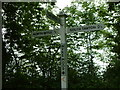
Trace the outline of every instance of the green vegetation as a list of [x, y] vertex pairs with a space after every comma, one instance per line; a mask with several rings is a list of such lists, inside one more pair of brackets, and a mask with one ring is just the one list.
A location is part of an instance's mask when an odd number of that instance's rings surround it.
[[[29, 2], [18, 2], [20, 3], [12, 2], [9, 3], [2, 3], [2, 43], [2, 60], [3, 88], [41, 88], [44, 90], [51, 88], [55, 88], [60, 89], [60, 40], [59, 36], [48, 36], [36, 38], [31, 37], [31, 32], [36, 31], [48, 30], [52, 27], [55, 26], [56, 29], [60, 25], [47, 18], [45, 14], [45, 9], [41, 8], [43, 4], [44, 6], [47, 3]], [[62, 10], [69, 16], [66, 19], [66, 23], [67, 27], [71, 27], [83, 25], [89, 25], [99, 23], [105, 23], [105, 29], [103, 30], [91, 32], [81, 32], [67, 35], [68, 57], [68, 80], [69, 88], [120, 88], [120, 30], [120, 16], [114, 16], [114, 14], [119, 14], [120, 7], [120, 3], [103, 3], [99, 5], [95, 5], [94, 3], [90, 2], [80, 2], [76, 1], [72, 2], [70, 7], [66, 7]], [[102, 71], [100, 66], [95, 63], [100, 61], [109, 65]], [[49, 3], [46, 7], [52, 13], [51, 9], [55, 8], [54, 4]]]

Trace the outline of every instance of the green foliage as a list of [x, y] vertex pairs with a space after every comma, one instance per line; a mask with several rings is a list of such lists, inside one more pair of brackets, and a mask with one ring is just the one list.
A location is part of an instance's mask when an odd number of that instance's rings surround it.
[[[104, 77], [106, 81], [107, 85], [107, 87], [114, 88], [120, 88], [120, 81], [119, 83], [120, 79], [119, 81], [120, 77], [120, 73], [118, 72], [120, 69], [120, 60], [119, 62], [120, 58], [120, 54], [119, 50], [120, 52], [119, 48], [120, 46], [119, 41], [120, 37], [119, 30], [119, 24], [118, 24], [120, 21], [120, 17], [113, 17], [112, 22], [112, 29], [113, 29], [112, 33], [109, 33], [108, 38], [110, 45], [107, 46], [111, 47], [111, 52], [115, 53], [115, 55], [110, 57], [112, 58], [110, 59], [112, 59], [109, 64], [105, 73], [104, 72]], [[115, 14], [119, 13], [118, 10], [119, 8], [120, 10], [120, 4], [110, 3], [109, 4], [109, 9], [111, 12], [111, 14], [112, 16], [115, 12]], [[112, 13], [113, 12], [114, 10], [114, 13]], [[112, 8], [111, 6], [112, 4]]]
[[[59, 36], [51, 36], [35, 38], [32, 37], [31, 34], [33, 31], [37, 31], [48, 30], [51, 26], [60, 27], [55, 22], [45, 17], [45, 11], [42, 7], [42, 5], [46, 5], [46, 6], [50, 12], [54, 7], [54, 3], [49, 4], [43, 3], [34, 2], [18, 3], [6, 2], [8, 3], [3, 3], [2, 9], [3, 13], [2, 14], [2, 23], [3, 23], [2, 27], [5, 28], [5, 32], [3, 33], [3, 44], [2, 48], [3, 52], [3, 88], [40, 88], [44, 90], [51, 88], [60, 88], [60, 40]], [[87, 25], [99, 23], [103, 22], [105, 24], [106, 30], [97, 31], [91, 32], [82, 32], [71, 34], [67, 34], [68, 58], [68, 74], [69, 88], [120, 88], [120, 73], [118, 72], [120, 67], [120, 61], [119, 63], [120, 57], [120, 32], [119, 27], [120, 17], [113, 17], [113, 11], [117, 14], [120, 6], [119, 4], [113, 5], [110, 9], [105, 3], [97, 7], [94, 3], [88, 2], [82, 2], [76, 1], [72, 2], [71, 6], [63, 9], [68, 15], [66, 19], [66, 23], [67, 27], [71, 27], [83, 25]], [[108, 62], [109, 60], [109, 65], [104, 73], [98, 71], [101, 67], [94, 65], [97, 60], [104, 62]], [[105, 53], [104, 55], [99, 52], [99, 50], [103, 50]]]
[[[4, 45], [3, 46], [3, 50], [9, 51], [8, 52], [12, 57], [11, 61], [9, 60], [10, 58], [8, 57], [8, 60], [3, 57], [5, 59], [2, 59], [7, 61], [3, 62], [4, 68], [2, 69], [5, 69], [3, 81], [4, 81], [3, 86], [3, 88], [41, 88], [46, 87], [46, 88], [53, 87], [51, 81], [55, 81], [56, 83], [56, 78], [57, 72], [56, 72], [59, 68], [57, 64], [58, 64], [58, 59], [55, 57], [53, 56], [57, 55], [59, 48], [59, 47], [53, 44], [55, 43], [50, 40], [51, 37], [47, 37], [38, 39], [32, 38], [31, 35], [32, 31], [36, 31], [45, 29], [49, 29], [49, 23], [46, 23], [47, 21], [48, 20], [43, 17], [45, 15], [44, 10], [42, 11], [37, 10], [36, 8], [40, 8], [41, 4], [42, 3], [3, 3], [3, 28], [6, 28], [4, 36], [4, 41], [2, 42], [6, 44]], [[16, 50], [19, 54], [16, 54], [15, 51]], [[47, 81], [48, 85], [48, 87], [46, 84]], [[13, 10], [9, 9], [11, 8], [15, 10]], [[40, 68], [39, 69], [39, 70], [36, 69]], [[50, 85], [51, 82], [51, 87]], [[17, 84], [16, 86], [14, 85]]]

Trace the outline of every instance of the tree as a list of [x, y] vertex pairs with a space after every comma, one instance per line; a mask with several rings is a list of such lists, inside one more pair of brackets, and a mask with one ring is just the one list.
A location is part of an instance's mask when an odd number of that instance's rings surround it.
[[[3, 43], [5, 43], [5, 45], [3, 45], [3, 50], [9, 54], [10, 54], [11, 57], [7, 57], [7, 58], [8, 62], [6, 63], [5, 59], [6, 57], [3, 57], [3, 61], [5, 61], [3, 70], [5, 75], [3, 76], [5, 76], [3, 80], [4, 81], [3, 88], [6, 87], [11, 88], [16, 87], [16, 88], [20, 87], [33, 88], [43, 88], [54, 87], [54, 85], [52, 86], [50, 86], [51, 80], [55, 81], [57, 80], [56, 77], [55, 77], [59, 68], [60, 67], [56, 65], [59, 63], [58, 59], [60, 58], [53, 57], [58, 54], [59, 46], [59, 44], [54, 45], [53, 39], [55, 39], [56, 38], [52, 37], [52, 40], [50, 40], [51, 36], [37, 39], [36, 38], [32, 38], [31, 35], [32, 31], [36, 31], [49, 29], [49, 23], [54, 24], [51, 20], [45, 19], [45, 10], [42, 10], [40, 6], [43, 4], [39, 3], [13, 3], [9, 2], [11, 3], [3, 3], [2, 10], [3, 8], [3, 28], [5, 28], [5, 32], [3, 36]], [[49, 5], [49, 9], [51, 9], [53, 7]], [[46, 82], [49, 82], [48, 86], [46, 86]], [[17, 85], [15, 87], [14, 85], [17, 81]], [[21, 79], [22, 76], [25, 79]], [[44, 82], [39, 82], [39, 80], [42, 81]], [[36, 82], [38, 83], [36, 86]]]
[[[120, 23], [119, 25], [120, 21], [120, 16], [116, 16], [115, 14], [119, 15], [120, 4], [118, 3], [108, 3], [109, 7], [109, 9], [108, 9], [110, 12], [112, 16], [111, 15], [112, 19], [112, 23], [109, 24], [112, 29], [114, 33], [110, 33], [107, 38], [109, 39], [107, 40], [111, 40], [109, 46], [110, 48], [111, 46], [111, 52], [115, 53], [114, 54], [114, 56], [111, 56], [111, 60], [109, 64], [105, 73], [104, 72], [104, 77], [107, 83], [108, 87], [113, 88], [120, 88], [120, 73], [118, 72], [120, 69], [120, 53], [119, 49], [120, 45], [119, 38], [120, 40], [120, 29], [119, 31]], [[113, 6], [111, 9], [111, 5]], [[114, 12], [114, 13], [111, 12], [115, 11]]]
[[[98, 58], [98, 57], [101, 58], [100, 60], [102, 61], [102, 57], [99, 57], [99, 53], [97, 51], [105, 47], [99, 42], [103, 40], [98, 41], [102, 36], [101, 31], [96, 31], [94, 32], [83, 32], [71, 34], [68, 35], [68, 44], [70, 49], [69, 49], [71, 52], [71, 47], [73, 51], [74, 52], [69, 55], [71, 59], [69, 59], [70, 64], [69, 67], [75, 68], [73, 69], [77, 71], [78, 80], [77, 85], [75, 87], [80, 88], [86, 87], [87, 88], [99, 88], [103, 87], [102, 79], [100, 76], [99, 78], [98, 69], [100, 67], [96, 66], [94, 60]], [[82, 2], [76, 1], [72, 3], [70, 7], [67, 7], [64, 9], [67, 14], [68, 14], [67, 23], [68, 26], [66, 27], [77, 26], [84, 25], [88, 25], [92, 24], [99, 23], [102, 21], [100, 17], [96, 16], [100, 13], [99, 12], [101, 9], [104, 10], [104, 14], [106, 10], [106, 9], [104, 4], [100, 6], [96, 6], [94, 3], [88, 2]], [[73, 53], [77, 54], [72, 59]], [[72, 86], [74, 87], [74, 86], [75, 85], [69, 85]], [[83, 48], [85, 49], [80, 49]], [[100, 83], [95, 83], [98, 82]]]

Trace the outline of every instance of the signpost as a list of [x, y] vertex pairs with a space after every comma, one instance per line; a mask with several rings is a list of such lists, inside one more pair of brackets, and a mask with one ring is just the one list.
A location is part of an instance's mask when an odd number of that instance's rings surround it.
[[67, 90], [68, 86], [68, 74], [67, 61], [67, 49], [66, 36], [66, 22], [65, 18], [66, 20], [66, 15], [62, 12], [60, 12], [59, 16], [61, 20], [60, 30], [59, 34], [60, 32], [61, 46], [61, 90]]
[[51, 19], [60, 24], [60, 29], [56, 30], [49, 30], [37, 32], [33, 32], [32, 35], [32, 36], [37, 37], [43, 36], [52, 35], [60, 34], [61, 42], [61, 90], [67, 90], [68, 88], [68, 75], [67, 60], [67, 50], [66, 35], [67, 33], [71, 33], [85, 31], [91, 31], [100, 30], [104, 28], [104, 25], [103, 24], [87, 25], [78, 27], [74, 27], [68, 28], [66, 30], [66, 22], [65, 18], [66, 20], [66, 15], [62, 12], [60, 12], [59, 17], [59, 18], [57, 17], [53, 14], [49, 12], [47, 12], [47, 16], [50, 20]]

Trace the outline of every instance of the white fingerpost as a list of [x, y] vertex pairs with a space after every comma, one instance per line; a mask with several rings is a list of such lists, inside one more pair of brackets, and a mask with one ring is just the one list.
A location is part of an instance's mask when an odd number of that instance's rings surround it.
[[67, 15], [66, 15], [62, 12], [60, 12], [59, 15], [61, 23], [59, 24], [61, 24], [60, 26], [60, 30], [59, 34], [60, 32], [61, 44], [61, 90], [67, 90], [68, 88], [68, 74], [67, 61], [67, 49], [66, 36], [66, 20], [65, 20]]
[[101, 30], [105, 28], [104, 24], [102, 24], [88, 25], [77, 27], [71, 27], [66, 29], [66, 19], [67, 15], [65, 14], [63, 14], [65, 13], [61, 11], [58, 16], [60, 17], [57, 17], [53, 14], [47, 11], [47, 12], [46, 16], [50, 19], [51, 19], [57, 23], [61, 24], [60, 25], [60, 29], [55, 29], [54, 27], [54, 30], [50, 30], [38, 31], [34, 31], [32, 34], [33, 37], [38, 37], [51, 35], [55, 35], [60, 34], [61, 42], [61, 90], [67, 90], [68, 88], [68, 74], [67, 59], [67, 49], [66, 34], [68, 33], [72, 33], [84, 31], [85, 32], [90, 31]]

